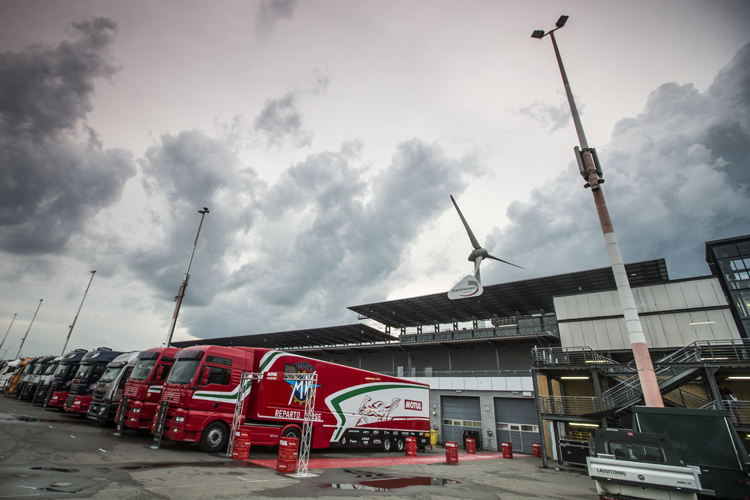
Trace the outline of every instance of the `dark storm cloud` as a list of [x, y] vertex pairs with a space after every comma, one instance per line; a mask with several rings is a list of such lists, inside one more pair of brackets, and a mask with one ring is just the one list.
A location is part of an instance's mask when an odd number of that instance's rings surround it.
[[136, 173], [129, 152], [117, 149], [103, 149], [97, 134], [85, 124], [87, 114], [91, 111], [95, 80], [109, 77], [117, 71], [108, 54], [116, 24], [104, 17], [73, 24], [78, 37], [72, 42], [65, 41], [54, 47], [32, 47], [20, 52], [0, 53], [0, 248], [11, 253], [37, 253], [60, 252], [72, 236], [82, 230], [87, 220], [97, 212], [120, 199], [125, 182]]
[[[552, 132], [566, 127], [571, 120], [570, 109], [566, 101], [562, 101], [556, 104], [552, 104], [538, 101], [530, 105], [522, 108], [517, 111], [517, 115], [525, 116], [537, 122]], [[583, 107], [578, 110], [582, 111]]]
[[282, 97], [266, 100], [263, 108], [254, 121], [253, 128], [260, 138], [265, 141], [268, 148], [274, 147], [281, 148], [297, 148], [310, 146], [313, 134], [304, 127], [302, 114], [300, 110], [301, 102], [306, 95], [320, 96], [326, 94], [330, 80], [327, 75], [316, 68], [312, 73], [310, 80], [306, 86], [291, 90]]
[[[690, 84], [666, 83], [651, 93], [642, 114], [622, 120], [615, 126], [611, 143], [598, 149], [607, 182], [604, 189], [625, 262], [665, 257], [671, 277], [676, 278], [708, 274], [703, 245], [705, 241], [750, 233], [750, 95], [750, 44], [740, 50], [734, 58], [719, 74], [706, 92], [701, 93]], [[512, 223], [502, 229], [495, 229], [485, 245], [490, 252], [502, 258], [518, 259], [529, 271], [489, 268], [486, 275], [495, 282], [609, 265], [590, 191], [583, 191], [576, 166], [571, 162], [566, 172], [532, 192], [531, 201], [511, 203], [507, 213]]]
[[[215, 233], [199, 243], [201, 266], [212, 267], [199, 278], [196, 266], [189, 294], [217, 295], [210, 309], [193, 309], [181, 319], [193, 335], [209, 336], [256, 333], [333, 324], [345, 321], [347, 305], [380, 298], [387, 292], [386, 283], [403, 262], [410, 245], [428, 225], [451, 206], [446, 202], [448, 193], [461, 194], [469, 177], [480, 169], [473, 158], [458, 159], [447, 156], [439, 146], [414, 139], [398, 145], [389, 165], [380, 173], [358, 166], [363, 145], [357, 141], [345, 142], [339, 150], [314, 154], [284, 171], [275, 184], [267, 188], [257, 184], [242, 186], [230, 171], [199, 182], [192, 189], [199, 191], [206, 186], [203, 198], [218, 201], [218, 193], [233, 200], [225, 211], [208, 214], [204, 228]], [[189, 216], [189, 222], [154, 235], [153, 245], [133, 260], [133, 266], [143, 278], [164, 289], [160, 294], [175, 294], [194, 236], [198, 218]], [[183, 135], [163, 141], [151, 150], [146, 169], [150, 177], [181, 175], [173, 168], [176, 151], [216, 151], [221, 141]], [[226, 255], [236, 256], [245, 251], [244, 264], [228, 276], [225, 265]], [[242, 222], [252, 244], [233, 240]], [[201, 179], [212, 170], [207, 162], [197, 175], [186, 176]], [[183, 209], [188, 212], [205, 202], [195, 199]], [[249, 190], [258, 195], [240, 198], [238, 193]], [[232, 211], [243, 214], [241, 218], [230, 219]], [[174, 262], [171, 256], [184, 254], [185, 258]], [[173, 186], [158, 192], [177, 193]], [[207, 303], [202, 299], [192, 299], [194, 303]], [[197, 285], [199, 279], [211, 284]], [[161, 281], [169, 281], [166, 286], [157, 285]]]
[[301, 147], [310, 146], [312, 139], [312, 133], [303, 128], [302, 115], [298, 108], [299, 100], [297, 92], [290, 92], [279, 98], [266, 100], [263, 109], [254, 121], [254, 129], [265, 138], [268, 147]]
[[202, 228], [195, 259], [196, 266], [191, 270], [190, 292], [185, 302], [204, 305], [210, 303], [223, 287], [226, 276], [225, 259], [235, 254], [234, 238], [250, 229], [254, 222], [253, 216], [256, 193], [261, 184], [253, 170], [243, 167], [231, 142], [225, 138], [210, 138], [200, 131], [192, 130], [173, 135], [165, 134], [155, 145], [148, 149], [141, 163], [146, 191], [159, 207], [152, 212], [151, 221], [153, 227], [150, 242], [134, 251], [128, 258], [130, 268], [139, 278], [152, 285], [161, 297], [175, 295], [183, 276], [192, 250], [201, 216], [197, 213], [204, 205], [210, 209]]
[[261, 36], [265, 37], [271, 34], [275, 26], [279, 21], [292, 19], [294, 12], [299, 0], [261, 0], [256, 20], [256, 28]]

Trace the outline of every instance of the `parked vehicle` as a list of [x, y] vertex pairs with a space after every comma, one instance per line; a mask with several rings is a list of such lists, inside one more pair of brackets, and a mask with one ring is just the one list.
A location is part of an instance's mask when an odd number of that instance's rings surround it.
[[65, 411], [87, 415], [92, 398], [93, 389], [105, 371], [109, 363], [123, 353], [118, 351], [114, 351], [105, 347], [101, 347], [85, 354], [81, 360], [79, 367], [73, 378], [64, 407]]
[[15, 395], [17, 385], [25, 370], [32, 358], [27, 358], [20, 361], [15, 370], [13, 374], [8, 381], [5, 388], [5, 396], [11, 396]]
[[[277, 446], [281, 437], [300, 437], [306, 401], [310, 394], [311, 384], [293, 376], [314, 372], [318, 373], [311, 447], [316, 448], [339, 447], [363, 447], [404, 450], [406, 436], [416, 436], [418, 448], [429, 446], [429, 386], [388, 376], [268, 349], [241, 347], [196, 346], [178, 351], [174, 366], [164, 385], [161, 401], [170, 403], [162, 436], [175, 441], [199, 442], [202, 450], [208, 452], [219, 451], [227, 445], [238, 394], [247, 397], [246, 412], [242, 419], [244, 429], [252, 430], [251, 444]], [[240, 389], [242, 372], [260, 373], [262, 378]], [[152, 430], [156, 429], [156, 418]]]
[[6, 363], [2, 370], [0, 370], [0, 392], [4, 391], [10, 380], [13, 376], [18, 366], [21, 362], [21, 360], [11, 360]]
[[30, 373], [17, 392], [20, 400], [25, 401], [32, 399], [41, 379], [41, 375], [46, 369], [52, 360], [54, 360], [55, 356], [44, 356], [36, 359], [34, 366], [26, 370], [31, 372]]
[[62, 359], [63, 359], [61, 355], [52, 359], [46, 366], [46, 367], [39, 377], [39, 381], [35, 391], [31, 398], [31, 403], [34, 405], [39, 405], [43, 404], [49, 387], [55, 373]]
[[175, 356], [179, 349], [162, 347], [149, 349], [141, 353], [122, 394], [127, 397], [127, 407], [120, 407], [120, 411], [125, 411], [124, 427], [136, 429], [150, 429], [158, 408], [164, 381], [168, 376], [175, 360]]
[[64, 405], [68, 396], [68, 392], [74, 376], [78, 370], [80, 363], [84, 356], [88, 351], [84, 349], [77, 349], [64, 355], [61, 360], [54, 374], [45, 398], [45, 407], [64, 409]]
[[104, 373], [96, 384], [87, 414], [87, 418], [103, 424], [113, 421], [119, 407], [124, 387], [138, 359], [139, 351], [122, 354], [108, 364]]

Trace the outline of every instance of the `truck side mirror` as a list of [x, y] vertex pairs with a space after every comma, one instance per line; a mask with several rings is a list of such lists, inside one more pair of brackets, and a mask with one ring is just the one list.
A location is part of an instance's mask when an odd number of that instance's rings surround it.
[[155, 379], [156, 381], [160, 381], [161, 380], [163, 375], [164, 367], [163, 365], [159, 365], [157, 368], [156, 376]]
[[210, 371], [210, 367], [208, 366], [204, 366], [202, 375], [201, 380], [201, 385], [203, 386], [208, 384], [208, 382]]

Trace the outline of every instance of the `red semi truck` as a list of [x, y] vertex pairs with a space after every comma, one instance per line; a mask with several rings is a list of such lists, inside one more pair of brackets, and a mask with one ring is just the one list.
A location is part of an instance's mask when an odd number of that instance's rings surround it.
[[[174, 366], [163, 388], [161, 400], [170, 402], [162, 437], [176, 441], [199, 442], [202, 451], [213, 452], [221, 450], [227, 445], [239, 393], [247, 399], [241, 427], [252, 431], [251, 444], [277, 446], [281, 437], [300, 437], [306, 401], [311, 391], [310, 384], [302, 380], [285, 380], [284, 374], [318, 373], [311, 448], [346, 447], [362, 447], [377, 448], [387, 451], [404, 449], [406, 436], [416, 437], [418, 448], [429, 446], [429, 385], [418, 383], [270, 349], [239, 347], [195, 346], [176, 353]], [[261, 374], [261, 378], [240, 389], [242, 372]], [[157, 422], [154, 418], [152, 433]]]
[[[138, 360], [123, 391], [123, 396], [127, 396], [127, 405], [125, 418], [123, 423], [125, 427], [136, 429], [150, 429], [155, 415], [158, 410], [163, 385], [164, 381], [168, 376], [175, 360], [174, 356], [180, 349], [163, 347], [149, 349], [140, 353]], [[119, 411], [123, 411], [122, 405]]]

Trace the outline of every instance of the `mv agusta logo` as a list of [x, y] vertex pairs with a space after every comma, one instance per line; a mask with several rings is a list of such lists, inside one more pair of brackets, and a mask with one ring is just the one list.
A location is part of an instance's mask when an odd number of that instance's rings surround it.
[[[312, 382], [305, 380], [284, 380], [293, 387], [288, 404], [289, 406], [293, 402], [302, 405], [304, 405], [314, 387], [320, 387], [320, 385], [313, 385]], [[298, 374], [312, 374], [315, 370], [313, 366], [306, 362], [300, 362], [295, 365]]]

